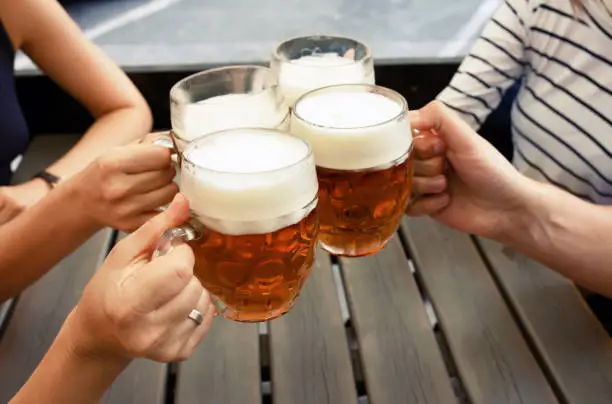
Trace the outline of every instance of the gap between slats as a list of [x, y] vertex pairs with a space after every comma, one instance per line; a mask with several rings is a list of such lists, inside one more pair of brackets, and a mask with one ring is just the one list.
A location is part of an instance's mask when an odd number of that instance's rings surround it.
[[458, 373], [456, 365], [453, 359], [444, 333], [439, 325], [438, 317], [423, 285], [423, 282], [414, 263], [411, 258], [408, 241], [402, 231], [398, 230], [397, 234], [400, 240], [401, 245], [410, 268], [418, 290], [420, 294], [437, 342], [442, 354], [443, 360], [453, 388], [456, 396], [460, 404], [469, 404], [469, 400], [465, 389]]

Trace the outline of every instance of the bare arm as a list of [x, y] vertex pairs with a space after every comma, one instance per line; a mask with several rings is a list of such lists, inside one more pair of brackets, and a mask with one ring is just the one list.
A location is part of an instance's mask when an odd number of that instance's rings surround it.
[[524, 209], [512, 222], [502, 241], [555, 270], [579, 284], [607, 296], [612, 296], [612, 207], [591, 204], [553, 186], [533, 182], [524, 202]]
[[152, 123], [151, 113], [145, 101], [136, 88], [124, 73], [99, 49], [86, 39], [76, 24], [55, 0], [22, 0], [18, 1], [0, 0], [0, 14], [14, 45], [30, 56], [36, 64], [89, 111], [96, 120], [78, 144], [59, 160], [49, 167], [49, 171], [63, 178], [68, 178], [85, 167], [96, 157], [112, 146], [124, 144], [141, 137], [150, 131]]
[[91, 236], [101, 227], [94, 224], [81, 207], [75, 208], [73, 192], [68, 183], [59, 187], [25, 213], [18, 216], [13, 220], [0, 227], [0, 302], [19, 294], [22, 290], [45, 274], [49, 269]]
[[[126, 359], [104, 356], [95, 356], [89, 357], [78, 353], [75, 349], [73, 330], [68, 327], [64, 326], [49, 350], [30, 378], [9, 404], [47, 403], [52, 404], [68, 403], [91, 404], [97, 403], [119, 374], [123, 371], [130, 361]], [[66, 322], [71, 321], [70, 316]]]

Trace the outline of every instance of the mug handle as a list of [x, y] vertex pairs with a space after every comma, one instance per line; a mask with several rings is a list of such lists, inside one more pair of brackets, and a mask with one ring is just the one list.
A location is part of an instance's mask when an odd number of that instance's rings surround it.
[[[184, 243], [200, 239], [203, 233], [203, 226], [193, 219], [190, 219], [189, 221], [182, 225], [171, 228], [163, 232], [157, 241], [156, 246], [151, 256], [151, 260], [168, 254], [175, 248]], [[211, 294], [213, 303], [215, 307], [215, 317], [223, 313], [226, 309], [225, 305]]]
[[153, 259], [166, 255], [172, 251], [176, 247], [182, 244], [199, 239], [202, 235], [202, 226], [198, 224], [195, 220], [192, 219], [182, 225], [171, 228], [162, 233], [157, 242], [151, 257]]
[[145, 136], [141, 141], [141, 143], [150, 143], [154, 145], [161, 146], [170, 149], [172, 152], [172, 160], [176, 165], [180, 169], [182, 157], [180, 153], [172, 130], [167, 131], [161, 131], [153, 132]]

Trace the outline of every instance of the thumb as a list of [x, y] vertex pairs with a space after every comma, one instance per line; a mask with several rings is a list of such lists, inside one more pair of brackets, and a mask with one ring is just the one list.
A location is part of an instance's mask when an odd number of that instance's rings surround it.
[[189, 204], [187, 199], [182, 194], [178, 193], [166, 210], [160, 213], [148, 221], [124, 240], [128, 242], [131, 256], [135, 257], [144, 252], [149, 252], [153, 250], [159, 238], [163, 232], [173, 227], [178, 226], [186, 222], [190, 216]]
[[455, 113], [438, 101], [433, 101], [428, 104], [415, 113], [409, 115], [412, 128], [421, 131], [435, 131], [443, 140], [446, 145], [448, 150], [461, 153], [470, 151], [477, 147], [482, 140], [478, 134], [464, 121]]

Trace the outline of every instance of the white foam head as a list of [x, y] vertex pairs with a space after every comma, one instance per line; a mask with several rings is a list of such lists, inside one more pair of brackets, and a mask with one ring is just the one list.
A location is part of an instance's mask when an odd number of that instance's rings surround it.
[[306, 216], [315, 206], [312, 202], [316, 197], [318, 186], [314, 161], [309, 146], [300, 139], [279, 131], [246, 128], [214, 133], [195, 140], [185, 149], [181, 177], [181, 190], [189, 200], [191, 209], [204, 225], [219, 232], [232, 235], [269, 233], [296, 223]]
[[297, 101], [291, 119], [291, 133], [310, 143], [314, 153], [317, 166], [341, 170], [358, 170], [372, 168], [383, 168], [406, 154], [410, 148], [412, 141], [411, 127], [407, 115], [407, 106], [403, 97], [393, 91], [380, 87], [368, 85], [344, 85], [324, 88], [310, 92]]
[[327, 86], [339, 84], [366, 83], [374, 84], [374, 72], [372, 68], [365, 66], [363, 62], [341, 56], [336, 53], [320, 53], [305, 56], [289, 61], [280, 61], [278, 75], [279, 87], [288, 105], [292, 105], [301, 95], [311, 90]]
[[172, 112], [172, 126], [179, 137], [185, 140], [190, 141], [208, 133], [235, 128], [276, 128], [281, 124], [288, 114], [287, 106], [278, 105], [274, 88], [257, 93], [238, 93], [216, 96], [195, 103], [183, 105]]

